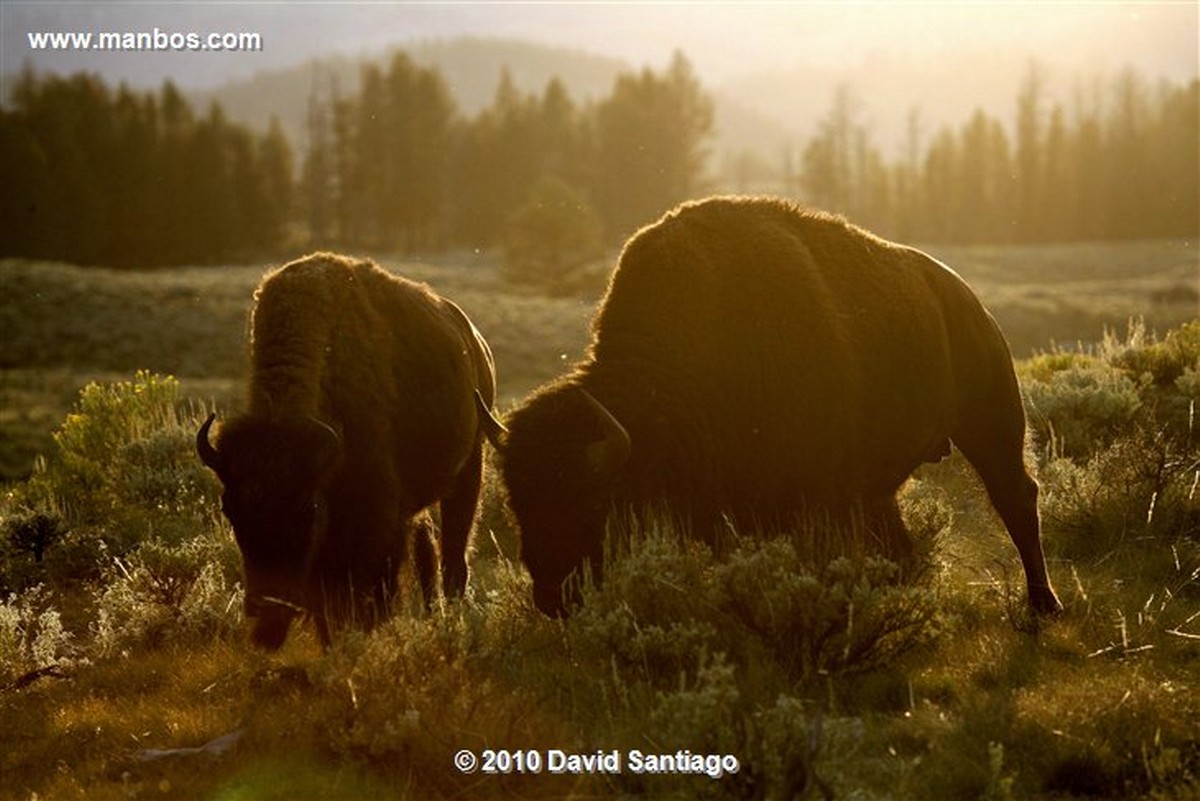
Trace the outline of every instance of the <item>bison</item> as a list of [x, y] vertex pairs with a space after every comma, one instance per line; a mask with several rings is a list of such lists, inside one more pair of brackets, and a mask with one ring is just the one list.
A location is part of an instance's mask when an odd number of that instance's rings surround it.
[[242, 554], [246, 586], [245, 612], [254, 622], [252, 640], [270, 651], [284, 643], [291, 621], [301, 612], [311, 615], [323, 645], [330, 644], [331, 629], [351, 622], [369, 628], [386, 616], [401, 565], [412, 555], [427, 602], [436, 589], [436, 562], [427, 507], [440, 506], [442, 588], [448, 596], [463, 593], [468, 577], [466, 554], [481, 485], [482, 431], [474, 400], [476, 393], [490, 405], [495, 395], [494, 362], [488, 345], [464, 313], [425, 285], [394, 276], [373, 263], [321, 252], [287, 264], [264, 277], [251, 318], [251, 366], [247, 412], [224, 422], [214, 445], [210, 440], [211, 414], [196, 434], [197, 453], [223, 483], [222, 505]]
[[521, 533], [521, 557], [532, 576], [535, 604], [550, 615], [563, 613], [565, 581], [587, 563], [597, 575], [602, 567], [605, 519], [613, 508], [668, 508], [696, 537], [711, 538], [729, 522], [752, 528], [794, 523], [800, 513], [857, 514], [876, 530], [904, 531], [894, 496], [918, 465], [942, 458], [955, 444], [978, 472], [1021, 557], [1032, 609], [1045, 614], [1061, 608], [1047, 574], [1039, 533], [1036, 484], [1024, 467], [1025, 417], [1008, 345], [994, 320], [958, 274], [921, 251], [883, 240], [838, 218], [778, 199], [722, 197], [684, 204], [628, 240], [594, 321], [588, 354], [571, 372], [535, 392], [501, 422], [492, 417], [485, 424], [498, 452], [509, 503]]

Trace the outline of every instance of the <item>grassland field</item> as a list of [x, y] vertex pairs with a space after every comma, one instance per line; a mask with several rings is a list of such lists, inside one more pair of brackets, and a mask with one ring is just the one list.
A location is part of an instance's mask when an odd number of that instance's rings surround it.
[[[0, 262], [0, 363], [4, 418], [0, 423], [0, 462], [8, 478], [28, 463], [33, 443], [60, 419], [77, 389], [96, 376], [128, 374], [142, 368], [179, 376], [197, 393], [235, 404], [245, 369], [246, 320], [254, 288], [269, 265], [186, 268], [156, 271], [120, 271], [8, 260]], [[957, 247], [929, 248], [968, 280], [999, 319], [1018, 358], [1061, 344], [1096, 341], [1106, 328], [1122, 330], [1131, 317], [1143, 317], [1150, 328], [1164, 331], [1200, 314], [1200, 280], [1196, 242], [1152, 241], [1132, 243], [1005, 247]], [[503, 281], [494, 261], [466, 254], [425, 264], [381, 257], [380, 262], [415, 280], [425, 281], [463, 306], [482, 329], [497, 354], [503, 400], [514, 401], [579, 356], [587, 340], [587, 325], [603, 284], [595, 280], [591, 289], [568, 297], [550, 297]]]
[[[49, 435], [85, 383], [98, 378], [129, 375], [141, 369], [175, 375], [184, 381], [189, 395], [214, 399], [233, 408], [239, 403], [245, 373], [247, 320], [253, 290], [270, 264], [147, 271], [121, 271], [7, 260], [0, 262], [0, 409], [0, 479], [26, 475], [35, 455], [49, 446]], [[1170, 241], [1005, 247], [932, 247], [928, 250], [964, 276], [997, 317], [1018, 359], [1054, 347], [1096, 342], [1107, 330], [1123, 331], [1131, 318], [1144, 318], [1147, 327], [1160, 333], [1200, 315], [1200, 256], [1195, 242]], [[556, 298], [503, 280], [495, 260], [466, 254], [423, 263], [380, 256], [379, 261], [407, 277], [424, 281], [460, 304], [483, 331], [497, 357], [502, 407], [559, 373], [582, 353], [588, 338], [588, 322], [604, 286], [602, 277], [576, 294]]]
[[[472, 570], [473, 598], [423, 614], [412, 605], [371, 636], [352, 636], [323, 655], [309, 631], [298, 631], [275, 657], [252, 652], [241, 633], [236, 549], [212, 501], [185, 498], [188, 537], [114, 558], [87, 580], [45, 578], [0, 601], [0, 665], [31, 668], [0, 676], [0, 799], [198, 799], [731, 798], [962, 799], [1200, 798], [1200, 441], [1191, 422], [1175, 440], [1130, 422], [1087, 457], [1042, 459], [1043, 511], [1052, 575], [1068, 608], [1060, 620], [1041, 624], [1022, 611], [1023, 580], [1013, 547], [960, 457], [923, 469], [905, 491], [904, 515], [929, 544], [929, 572], [917, 587], [895, 586], [880, 564], [814, 569], [792, 542], [749, 546], [727, 563], [670, 539], [669, 523], [653, 526], [576, 618], [553, 622], [535, 614], [492, 470]], [[129, 382], [138, 370], [178, 377], [179, 415], [166, 425], [184, 449], [201, 408], [239, 409], [245, 380], [247, 312], [267, 264], [131, 272], [4, 259], [0, 264], [0, 475], [6, 483], [0, 525], [29, 513], [25, 486], [38, 456], [54, 459], [58, 431], [87, 383]], [[1019, 361], [1052, 351], [1099, 352], [1106, 329], [1123, 336], [1132, 318], [1159, 335], [1200, 319], [1200, 252], [1196, 242], [1157, 241], [1018, 247], [929, 247], [968, 281], [999, 320]], [[511, 283], [490, 258], [464, 254], [422, 261], [379, 256], [379, 262], [452, 298], [471, 316], [496, 352], [502, 409], [565, 369], [585, 348], [604, 270], [582, 290], [557, 294]], [[622, 752], [622, 773], [462, 773], [450, 761], [461, 750]], [[740, 771], [723, 777], [632, 774], [631, 750], [737, 755]], [[167, 524], [114, 507], [111, 527], [139, 526], [165, 539]], [[106, 529], [102, 520], [81, 527], [79, 537]]]

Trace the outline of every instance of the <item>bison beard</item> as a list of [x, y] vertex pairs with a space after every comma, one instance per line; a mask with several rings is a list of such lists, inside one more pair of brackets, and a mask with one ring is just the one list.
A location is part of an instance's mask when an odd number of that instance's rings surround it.
[[197, 433], [197, 452], [223, 483], [222, 503], [244, 560], [247, 617], [253, 620], [252, 640], [273, 651], [284, 643], [292, 620], [302, 613], [312, 617], [324, 646], [342, 625], [372, 627], [387, 616], [402, 564], [413, 560], [427, 602], [436, 590], [436, 546], [427, 507], [440, 505], [442, 588], [447, 595], [461, 595], [467, 583], [466, 554], [481, 484], [482, 434], [475, 398], [489, 407], [496, 393], [493, 360], [486, 342], [459, 308], [421, 285], [391, 275], [373, 263], [317, 253], [269, 273], [258, 290], [252, 318], [249, 410], [223, 424], [215, 444], [210, 441], [211, 415]]
[[683, 205], [627, 242], [594, 323], [590, 353], [569, 374], [535, 392], [501, 424], [492, 418], [487, 432], [499, 452], [510, 504], [522, 533], [521, 555], [533, 578], [535, 602], [544, 612], [562, 613], [564, 591], [586, 562], [599, 572], [606, 516], [613, 508], [667, 507], [698, 537], [711, 539], [727, 519], [744, 530], [783, 525], [817, 509], [840, 519], [865, 514], [867, 521], [905, 540], [894, 495], [920, 463], [938, 460], [955, 444], [979, 474], [1021, 557], [1031, 606], [1043, 614], [1062, 609], [1048, 578], [1040, 537], [1036, 484], [1024, 467], [1025, 418], [1009, 349], [993, 318], [956, 273], [918, 250], [884, 241], [835, 217], [766, 198], [717, 198]]

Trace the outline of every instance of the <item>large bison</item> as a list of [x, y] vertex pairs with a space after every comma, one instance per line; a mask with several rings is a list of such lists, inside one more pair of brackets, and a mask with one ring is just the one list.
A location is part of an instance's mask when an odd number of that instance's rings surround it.
[[255, 619], [252, 639], [267, 650], [280, 647], [296, 614], [310, 613], [324, 645], [330, 642], [331, 627], [351, 622], [368, 628], [386, 616], [401, 565], [412, 554], [426, 599], [435, 591], [436, 567], [427, 507], [440, 504], [442, 582], [447, 595], [462, 594], [467, 581], [466, 549], [476, 513], [482, 471], [482, 430], [474, 399], [476, 392], [490, 405], [496, 392], [493, 359], [486, 342], [462, 311], [423, 285], [394, 276], [373, 263], [320, 252], [288, 264], [267, 275], [258, 290], [251, 322], [251, 371], [247, 412], [222, 424], [215, 445], [210, 440], [211, 415], [196, 434], [199, 456], [223, 481], [223, 505], [244, 559], [247, 617]]
[[1061, 609], [1048, 577], [1040, 540], [1036, 484], [1024, 467], [1025, 418], [1008, 346], [992, 317], [957, 274], [926, 254], [876, 237], [838, 218], [767, 198], [716, 198], [684, 205], [635, 235], [626, 245], [594, 324], [589, 354], [572, 372], [537, 391], [506, 418], [507, 429], [490, 417], [488, 435], [498, 449], [510, 504], [521, 532], [521, 556], [532, 577], [536, 606], [550, 614], [563, 612], [565, 581], [585, 563], [600, 572], [606, 515], [615, 507], [668, 507], [699, 537], [711, 537], [727, 520], [748, 528], [792, 522], [805, 511], [856, 514], [877, 530], [904, 531], [895, 498], [898, 488], [922, 462], [938, 460], [955, 444], [979, 473], [1022, 558], [1031, 606], [1043, 614]]

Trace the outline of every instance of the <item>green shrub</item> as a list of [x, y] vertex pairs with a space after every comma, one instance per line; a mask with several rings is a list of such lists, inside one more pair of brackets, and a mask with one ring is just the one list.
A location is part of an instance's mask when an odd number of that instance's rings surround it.
[[1195, 403], [1200, 402], [1200, 367], [1187, 367], [1175, 381], [1175, 387], [1183, 398], [1187, 401], [1189, 408], [1189, 430], [1194, 428]]
[[91, 383], [82, 389], [75, 407], [54, 435], [55, 451], [39, 465], [33, 477], [6, 498], [4, 556], [0, 584], [17, 590], [41, 579], [63, 587], [77, 580], [91, 581], [91, 647], [101, 657], [137, 645], [154, 645], [191, 636], [222, 636], [241, 626], [240, 556], [218, 510], [219, 484], [194, 453], [194, 436], [205, 411], [180, 400], [178, 380], [139, 371], [131, 382]]
[[1138, 387], [1122, 370], [1098, 360], [1072, 361], [1065, 368], [1052, 372], [1047, 380], [1032, 379], [1024, 386], [1028, 418], [1038, 441], [1047, 446], [1048, 453], [1077, 457], [1082, 457], [1102, 450], [1109, 445], [1118, 432], [1131, 421], [1142, 403]]
[[1042, 383], [1049, 383], [1055, 374], [1073, 368], [1087, 368], [1093, 366], [1100, 360], [1095, 356], [1073, 351], [1053, 350], [1045, 353], [1040, 353], [1027, 359], [1018, 362], [1016, 366], [1017, 372], [1023, 383], [1034, 381]]
[[33, 673], [68, 666], [76, 661], [76, 651], [71, 633], [64, 628], [60, 614], [51, 604], [51, 595], [44, 587], [38, 586], [20, 594], [10, 594], [6, 600], [0, 600], [0, 689]]
[[[6, 498], [8, 539], [19, 538], [33, 520], [52, 518], [58, 536], [36, 556], [44, 556], [47, 562], [87, 564], [98, 548], [118, 557], [128, 552], [140, 542], [153, 537], [167, 542], [180, 543], [213, 525], [218, 516], [219, 484], [194, 454], [194, 437], [205, 411], [180, 401], [178, 380], [139, 371], [132, 382], [92, 383], [82, 389], [74, 409], [54, 434], [55, 451], [37, 465], [34, 475]], [[62, 558], [59, 552], [75, 547], [84, 547], [87, 559]]]
[[[317, 733], [320, 748], [330, 750], [340, 758], [386, 771], [403, 766], [404, 780], [415, 784], [425, 797], [471, 796], [478, 777], [456, 773], [450, 760], [457, 749], [470, 748], [478, 754], [485, 748], [562, 748], [575, 738], [562, 719], [580, 685], [588, 683], [590, 666], [584, 667], [564, 659], [559, 626], [534, 611], [528, 597], [528, 583], [506, 566], [486, 571], [494, 584], [470, 602], [446, 602], [428, 614], [396, 615], [369, 634], [350, 632], [340, 638], [326, 656], [308, 670], [319, 693], [292, 713], [298, 715], [297, 728]], [[488, 776], [497, 787], [507, 787], [509, 796], [524, 797], [520, 789], [530, 776]]]
[[233, 635], [240, 631], [242, 619], [242, 589], [237, 583], [239, 568], [236, 547], [228, 537], [202, 536], [177, 544], [170, 544], [157, 539], [147, 540], [126, 556], [113, 558], [104, 571], [103, 579], [94, 592], [96, 617], [92, 627], [93, 647], [99, 656], [105, 656], [137, 646], [155, 646], [192, 637], [207, 639]]
[[1146, 538], [1168, 544], [1180, 538], [1200, 541], [1200, 498], [1196, 484], [1200, 469], [1200, 452], [1196, 446], [1140, 426], [1117, 437], [1107, 449], [1082, 462], [1061, 458], [1053, 459], [1041, 469], [1041, 507], [1046, 526], [1056, 532], [1055, 544], [1068, 558], [1100, 558], [1122, 543]]
[[1194, 648], [1200, 596], [1200, 452], [1195, 443], [1148, 426], [1145, 422], [1120, 434], [1108, 449], [1083, 461], [1055, 458], [1041, 469], [1041, 508], [1052, 559], [1070, 562], [1075, 596], [1067, 605], [1082, 612], [1089, 656], [1122, 659], [1148, 651], [1165, 660]]
[[[637, 750], [651, 755], [674, 754], [683, 751], [702, 756], [711, 763], [707, 773], [672, 776], [630, 774], [622, 777], [621, 783], [634, 791], [659, 797], [699, 798], [722, 798], [739, 796], [732, 785], [745, 785], [751, 776], [741, 774], [740, 760], [746, 758], [746, 720], [750, 717], [735, 677], [735, 669], [720, 656], [710, 657], [701, 653], [694, 680], [682, 680], [674, 690], [657, 692], [646, 727], [627, 735]], [[738, 755], [738, 770], [728, 773], [718, 759], [721, 755]]]
[[65, 532], [59, 515], [23, 510], [16, 514], [6, 517], [0, 525], [0, 593], [21, 592], [41, 582], [47, 574], [47, 553], [54, 555], [61, 550], [58, 546], [63, 542]]
[[[620, 783], [628, 790], [659, 798], [808, 798], [819, 787], [825, 797], [833, 797], [828, 786], [817, 773], [821, 744], [821, 714], [810, 711], [813, 704], [787, 694], [758, 702], [737, 678], [737, 670], [721, 656], [701, 655], [694, 679], [683, 678], [675, 689], [657, 692], [651, 705], [648, 725], [636, 716], [637, 729], [623, 734], [628, 746], [652, 755], [684, 752], [705, 757], [703, 772], [672, 776], [627, 774]], [[736, 764], [717, 758], [734, 756]]]
[[[901, 582], [897, 566], [875, 555], [835, 556], [827, 564], [805, 563], [814, 551], [789, 533], [762, 539], [745, 537], [718, 555], [705, 546], [681, 538], [668, 517], [651, 515], [613, 521], [615, 536], [601, 585], [584, 582], [584, 604], [565, 620], [549, 620], [533, 610], [527, 574], [501, 554], [476, 567], [474, 599], [444, 604], [429, 615], [398, 615], [369, 634], [346, 635], [309, 672], [319, 693], [291, 726], [323, 733], [324, 741], [337, 755], [384, 770], [393, 765], [415, 766], [405, 776], [432, 794], [470, 793], [473, 783], [448, 768], [457, 748], [564, 748], [581, 752], [639, 749], [645, 753], [731, 754], [739, 759], [739, 771], [719, 777], [638, 775], [580, 777], [490, 776], [490, 786], [503, 794], [525, 798], [553, 786], [560, 793], [627, 792], [662, 797], [747, 797], [764, 791], [783, 798], [819, 784], [818, 726], [800, 692], [824, 690], [826, 682], [893, 662], [937, 634], [937, 595], [929, 586]], [[924, 529], [944, 527], [947, 514], [927, 492], [913, 517]]]
[[1154, 386], [1170, 388], [1189, 370], [1196, 370], [1200, 365], [1200, 320], [1196, 320], [1171, 331], [1160, 341], [1146, 333], [1144, 325], [1138, 322], [1132, 323], [1126, 341], [1122, 342], [1110, 335], [1106, 336], [1103, 347], [1111, 363], [1125, 370], [1135, 377], [1143, 377]]
[[819, 676], [871, 669], [884, 664], [931, 638], [936, 628], [936, 596], [927, 588], [900, 583], [897, 566], [879, 556], [858, 560], [843, 557], [815, 570], [798, 563], [789, 543], [777, 541], [754, 551], [736, 555], [716, 575], [736, 619], [773, 652], [776, 659], [793, 675], [811, 681]]
[[1170, 331], [1161, 340], [1147, 333], [1140, 323], [1131, 324], [1129, 336], [1124, 342], [1107, 335], [1102, 347], [1110, 363], [1126, 372], [1140, 386], [1143, 402], [1159, 425], [1170, 429], [1178, 436], [1195, 436], [1195, 406], [1200, 397], [1200, 380], [1196, 377], [1200, 369], [1200, 319]]
[[[764, 663], [794, 680], [811, 681], [819, 676], [866, 670], [895, 658], [936, 633], [937, 596], [928, 584], [905, 582], [897, 565], [863, 546], [868, 536], [860, 527], [836, 528], [823, 521], [798, 521], [796, 530], [769, 537], [742, 537], [721, 557], [696, 542], [681, 541], [669, 518], [652, 516], [639, 523], [619, 523], [614, 535], [624, 545], [606, 565], [603, 586], [585, 588], [585, 604], [568, 623], [568, 634], [598, 646], [639, 679], [659, 688], [674, 683], [679, 675], [695, 670], [699, 654], [725, 652], [739, 665], [762, 671]], [[914, 575], [930, 576], [932, 570], [913, 570]], [[839, 555], [835, 544], [842, 543], [846, 555]]]
[[1200, 321], [1195, 321], [1168, 332], [1160, 341], [1139, 320], [1132, 320], [1124, 339], [1108, 331], [1102, 342], [1085, 352], [1052, 351], [1018, 363], [1017, 370], [1025, 391], [1027, 414], [1045, 459], [1061, 456], [1085, 459], [1105, 449], [1118, 434], [1136, 425], [1150, 425], [1170, 430], [1174, 436], [1190, 437], [1195, 435], [1195, 405], [1200, 396]]

